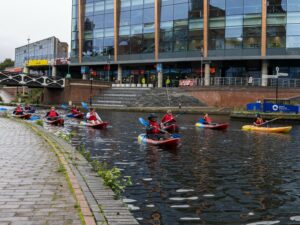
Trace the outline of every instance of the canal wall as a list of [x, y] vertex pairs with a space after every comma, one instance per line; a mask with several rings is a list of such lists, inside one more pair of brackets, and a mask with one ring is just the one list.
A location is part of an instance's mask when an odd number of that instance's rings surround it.
[[[208, 106], [221, 108], [226, 107], [226, 108], [245, 107], [247, 103], [254, 102], [259, 99], [261, 100], [269, 98], [275, 98], [275, 88], [263, 87], [217, 87], [219, 88], [213, 87], [202, 87], [200, 88], [185, 88], [186, 92], [187, 92], [204, 103]], [[294, 89], [280, 88], [278, 92], [278, 98], [292, 98], [300, 96], [300, 89]]]

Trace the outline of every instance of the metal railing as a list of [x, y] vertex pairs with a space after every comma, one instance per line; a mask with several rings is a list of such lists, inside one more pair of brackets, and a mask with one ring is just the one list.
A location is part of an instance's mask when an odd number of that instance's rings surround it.
[[[262, 86], [262, 78], [250, 78], [250, 79], [246, 77], [214, 77], [210, 79], [210, 86], [252, 86], [256, 87], [258, 86]], [[285, 88], [300, 88], [300, 79], [280, 78], [278, 78], [278, 87]], [[276, 87], [277, 83], [277, 79], [276, 78], [268, 79], [265, 84], [269, 87]], [[203, 86], [204, 82], [203, 78], [202, 78], [197, 82], [199, 86]]]

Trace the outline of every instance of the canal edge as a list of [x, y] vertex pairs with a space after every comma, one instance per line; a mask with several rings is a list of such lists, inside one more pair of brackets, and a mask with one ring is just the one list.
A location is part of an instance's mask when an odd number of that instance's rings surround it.
[[[31, 129], [35, 133], [45, 141], [54, 152], [60, 163], [65, 168], [66, 174], [66, 178], [70, 187], [70, 190], [74, 196], [79, 205], [78, 210], [83, 224], [90, 225], [116, 225], [114, 224], [123, 225], [137, 225], [139, 224], [133, 216], [126, 205], [120, 200], [116, 200], [113, 191], [108, 187], [104, 186], [103, 180], [92, 169], [90, 164], [81, 154], [77, 152], [75, 148], [62, 139], [57, 137], [43, 128], [33, 124], [13, 119], [15, 121], [23, 124]], [[75, 165], [72, 159], [74, 156], [76, 160]]]

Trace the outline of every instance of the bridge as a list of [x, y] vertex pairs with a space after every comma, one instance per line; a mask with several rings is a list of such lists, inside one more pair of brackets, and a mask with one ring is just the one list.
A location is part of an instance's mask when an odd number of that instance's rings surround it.
[[37, 75], [19, 73], [7, 72], [0, 72], [0, 85], [15, 86], [26, 86], [30, 88], [64, 88], [65, 86], [65, 78], [57, 77], [52, 77]]

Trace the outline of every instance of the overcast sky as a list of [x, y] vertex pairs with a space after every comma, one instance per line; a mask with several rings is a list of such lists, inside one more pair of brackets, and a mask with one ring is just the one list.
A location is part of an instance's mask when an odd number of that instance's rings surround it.
[[27, 44], [28, 36], [31, 40], [29, 42], [33, 42], [53, 36], [55, 36], [61, 40], [70, 44], [71, 34], [71, 18], [72, 0], [0, 0], [0, 30], [1, 28], [0, 37], [0, 62], [6, 58], [10, 58], [14, 59], [14, 52], [15, 48]]

